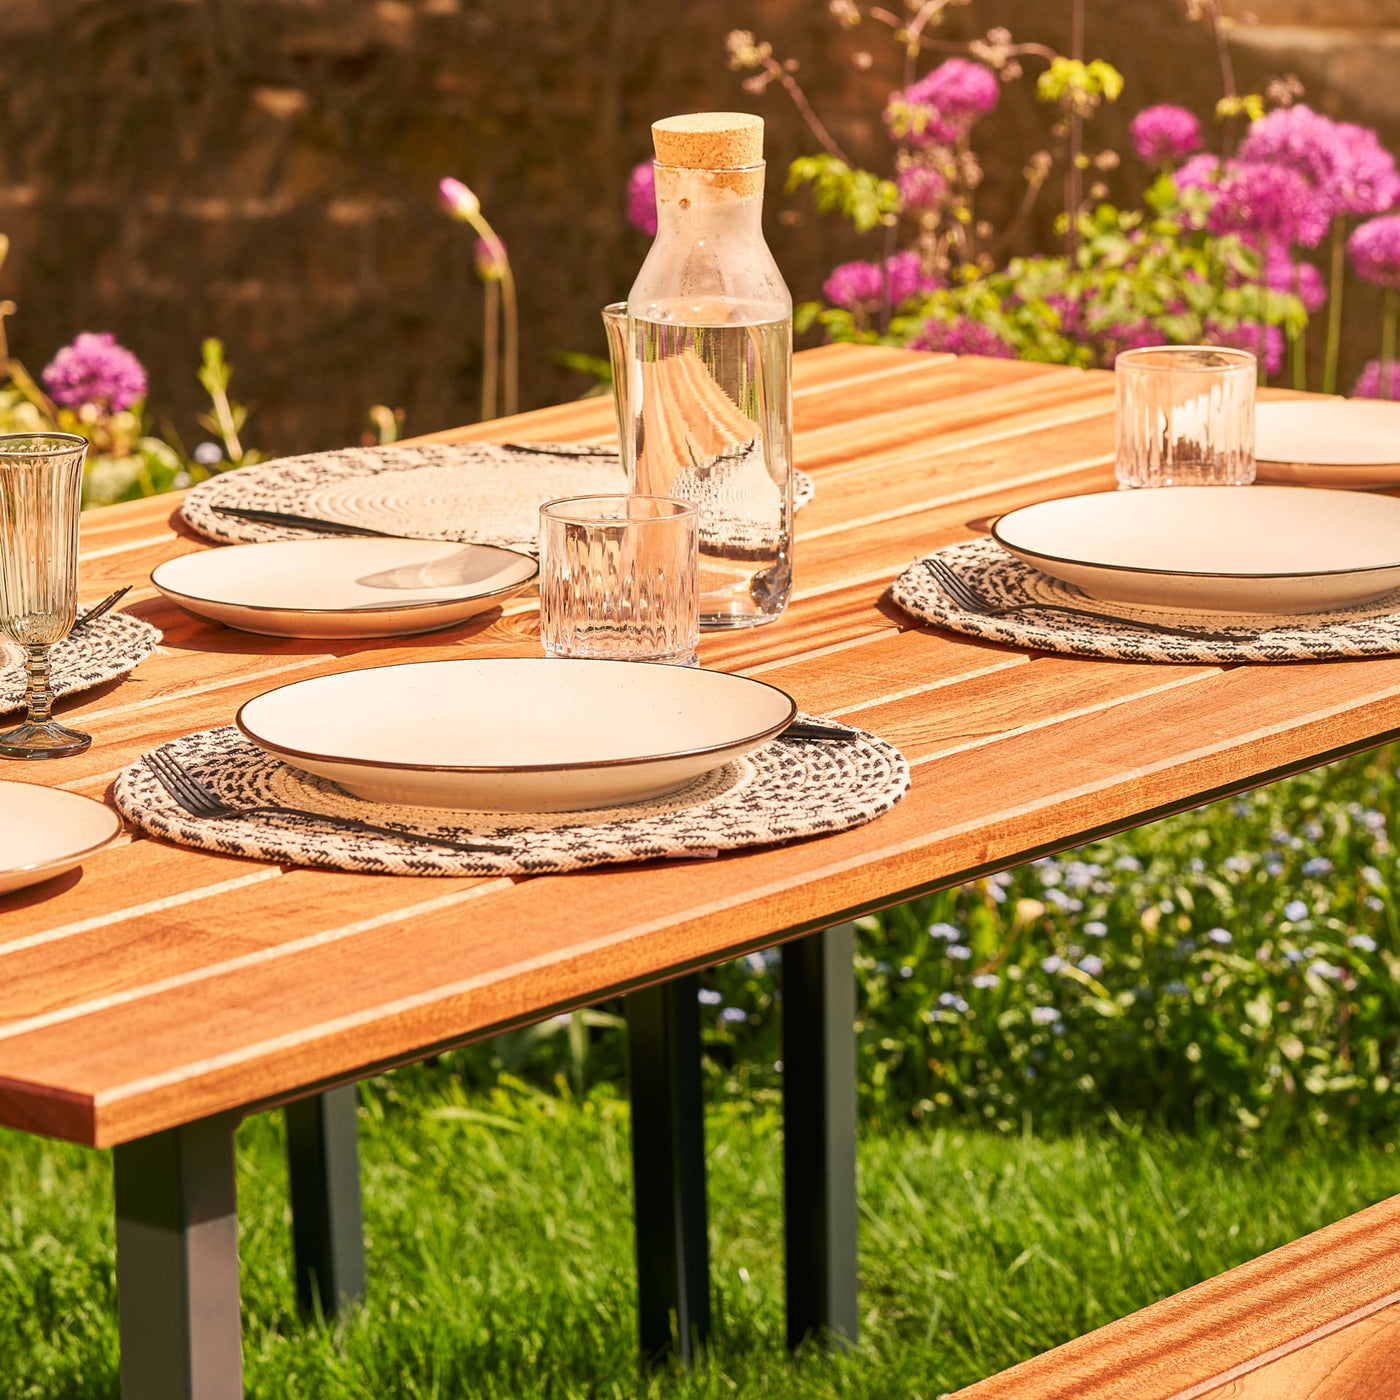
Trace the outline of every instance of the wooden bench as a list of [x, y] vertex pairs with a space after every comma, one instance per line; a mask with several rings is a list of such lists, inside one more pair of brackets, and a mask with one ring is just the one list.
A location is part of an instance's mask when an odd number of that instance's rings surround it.
[[1400, 1196], [1396, 1196], [956, 1393], [952, 1400], [1393, 1400], [1400, 1395]]

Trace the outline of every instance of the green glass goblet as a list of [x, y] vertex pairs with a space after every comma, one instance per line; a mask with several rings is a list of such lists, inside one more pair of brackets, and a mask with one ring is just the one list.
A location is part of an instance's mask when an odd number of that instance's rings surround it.
[[90, 747], [91, 737], [60, 725], [52, 716], [49, 647], [67, 636], [76, 621], [79, 524], [83, 467], [87, 445], [83, 437], [61, 433], [0, 434], [0, 630], [23, 651], [27, 679], [26, 720], [0, 736], [0, 757], [43, 760], [78, 753]]

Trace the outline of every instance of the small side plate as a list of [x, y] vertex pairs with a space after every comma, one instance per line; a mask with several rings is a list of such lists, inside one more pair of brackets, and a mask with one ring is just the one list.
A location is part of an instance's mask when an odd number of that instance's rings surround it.
[[495, 606], [530, 583], [538, 575], [538, 563], [527, 555], [493, 546], [419, 540], [347, 538], [302, 540], [224, 547], [181, 556], [157, 566], [150, 580], [167, 598], [194, 615], [258, 634], [316, 639], [361, 638], [408, 635], [453, 626]]
[[0, 896], [57, 876], [79, 866], [85, 858], [114, 841], [122, 830], [120, 817], [108, 806], [77, 794], [28, 782], [0, 781]]

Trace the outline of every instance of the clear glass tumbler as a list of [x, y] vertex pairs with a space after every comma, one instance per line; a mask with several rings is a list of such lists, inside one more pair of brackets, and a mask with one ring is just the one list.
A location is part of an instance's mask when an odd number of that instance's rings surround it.
[[1117, 442], [1116, 473], [1120, 487], [1250, 484], [1255, 478], [1254, 438], [1257, 358], [1247, 351], [1213, 346], [1174, 346], [1136, 349], [1119, 354], [1115, 360]]
[[83, 468], [87, 444], [82, 437], [63, 433], [0, 434], [0, 630], [23, 650], [27, 675], [26, 720], [0, 737], [0, 757], [44, 759], [82, 752], [91, 744], [90, 736], [69, 729], [53, 720], [48, 650], [51, 645], [67, 636], [76, 620], [79, 525]]
[[542, 643], [547, 656], [633, 660], [694, 665], [698, 643], [698, 513], [694, 504], [662, 497], [639, 495], [609, 495], [560, 499], [540, 507], [540, 602]]

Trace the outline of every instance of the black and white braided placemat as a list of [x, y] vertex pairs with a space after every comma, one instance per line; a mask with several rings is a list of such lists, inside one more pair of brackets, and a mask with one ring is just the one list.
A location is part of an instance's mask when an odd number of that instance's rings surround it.
[[[350, 448], [283, 459], [229, 471], [198, 485], [187, 494], [179, 512], [186, 523], [200, 535], [221, 543], [253, 543], [314, 537], [313, 531], [248, 523], [219, 514], [215, 506], [234, 506], [300, 514], [414, 537], [496, 545], [534, 554], [538, 548], [538, 509], [545, 501], [572, 496], [626, 492], [626, 477], [615, 454], [573, 444], [530, 444], [529, 452], [513, 451], [499, 444], [473, 442]], [[795, 473], [795, 506], [810, 500], [816, 489], [810, 477]]]
[[[1122, 627], [1035, 608], [1003, 616], [987, 616], [959, 609], [940, 589], [920, 560], [906, 568], [890, 587], [891, 598], [917, 619], [967, 635], [1013, 646], [1079, 656], [1121, 660], [1184, 663], [1273, 663], [1370, 657], [1400, 653], [1400, 590], [1370, 603], [1343, 610], [1296, 616], [1193, 613], [1092, 599], [1016, 559], [991, 539], [976, 539], [933, 552], [984, 597], [1006, 605], [1035, 599], [1112, 614], [1122, 619]], [[1135, 619], [1200, 630], [1200, 637], [1163, 636], [1132, 625]], [[1213, 628], [1247, 636], [1211, 636]]]
[[[155, 650], [162, 640], [162, 633], [152, 625], [129, 614], [113, 610], [50, 648], [52, 691], [57, 697], [78, 693], [127, 674]], [[21, 649], [0, 640], [0, 715], [23, 707], [26, 690], [26, 680]]]
[[699, 778], [674, 795], [626, 807], [561, 814], [460, 812], [365, 802], [319, 777], [300, 772], [261, 750], [230, 726], [195, 733], [164, 746], [164, 751], [220, 798], [238, 805], [291, 806], [464, 841], [489, 840], [511, 844], [511, 854], [468, 854], [396, 841], [296, 818], [194, 819], [177, 805], [140, 758], [121, 772], [114, 787], [115, 802], [124, 816], [147, 831], [184, 845], [260, 859], [370, 873], [451, 876], [568, 872], [603, 865], [767, 845], [857, 827], [889, 811], [910, 788], [910, 768], [901, 753], [886, 741], [860, 731], [851, 742], [779, 740]]

